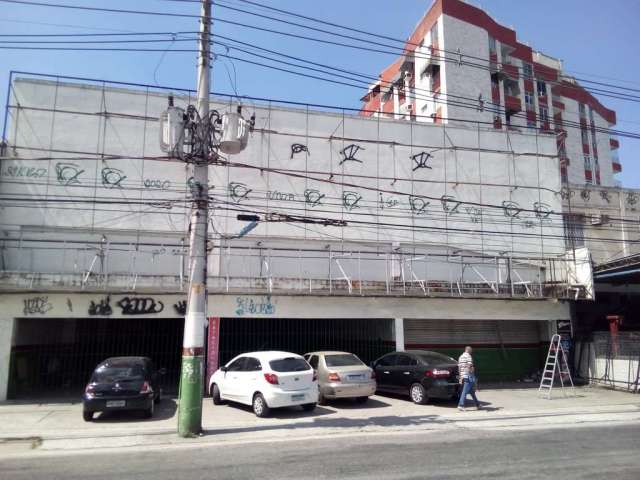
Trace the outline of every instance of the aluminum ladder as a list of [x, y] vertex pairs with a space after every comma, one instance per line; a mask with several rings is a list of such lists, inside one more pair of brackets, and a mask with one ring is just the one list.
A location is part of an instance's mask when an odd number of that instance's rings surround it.
[[552, 337], [543, 373], [538, 391], [538, 393], [543, 395], [550, 400], [556, 374], [558, 373], [563, 394], [567, 396], [567, 389], [571, 387], [571, 394], [575, 396], [575, 389], [567, 360], [567, 356], [562, 345], [562, 340], [560, 334], [554, 334]]

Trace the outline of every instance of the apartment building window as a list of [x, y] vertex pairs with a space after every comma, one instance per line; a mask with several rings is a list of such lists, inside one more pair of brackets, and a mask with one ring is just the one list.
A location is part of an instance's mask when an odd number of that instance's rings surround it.
[[439, 39], [438, 37], [439, 33], [438, 28], [438, 23], [436, 22], [431, 29], [431, 45], [436, 47], [439, 43]]
[[570, 214], [564, 216], [564, 223], [565, 239], [567, 248], [571, 249], [584, 246], [584, 216], [579, 214]]
[[582, 144], [585, 145], [589, 146], [589, 141], [588, 134], [587, 130], [583, 129], [581, 130]]
[[547, 96], [547, 92], [546, 83], [543, 81], [538, 80], [537, 83], [537, 93], [539, 97], [545, 97]]
[[590, 155], [585, 155], [584, 158], [584, 166], [585, 170], [591, 170], [592, 168], [591, 158]]
[[595, 124], [594, 120], [594, 116], [593, 109], [591, 108], [589, 108], [589, 116], [591, 124], [593, 125]]
[[579, 105], [579, 110], [580, 118], [586, 118], [586, 112], [585, 105], [581, 103]]
[[490, 53], [494, 53], [494, 55], [497, 51], [497, 46], [495, 37], [489, 36], [489, 47]]
[[547, 128], [549, 123], [548, 108], [545, 106], [540, 106], [539, 113], [540, 123], [541, 127], [546, 128]]
[[530, 63], [526, 63], [526, 61], [523, 65], [523, 74], [525, 78], [533, 78], [533, 67]]
[[525, 101], [526, 109], [530, 111], [534, 111], [535, 110], [534, 103], [534, 93], [531, 91], [525, 91]]

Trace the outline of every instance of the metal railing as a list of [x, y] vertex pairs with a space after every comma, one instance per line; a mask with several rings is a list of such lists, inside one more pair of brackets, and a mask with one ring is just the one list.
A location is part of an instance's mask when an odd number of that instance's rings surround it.
[[[207, 287], [211, 293], [231, 293], [376, 296], [451, 297], [586, 298], [584, 287], [570, 283], [567, 273], [570, 261], [562, 258], [528, 259], [470, 254], [402, 252], [397, 249], [348, 250], [343, 247], [294, 249], [289, 247], [223, 246], [212, 249]], [[51, 257], [50, 270], [33, 262], [22, 262], [0, 272], [0, 290], [152, 291], [185, 292], [188, 275], [183, 249], [165, 245], [166, 248], [149, 247], [145, 250], [133, 244], [129, 247], [108, 245], [100, 251], [91, 250], [81, 257], [68, 258], [64, 265], [54, 253]], [[21, 245], [18, 257], [40, 258], [47, 247]]]

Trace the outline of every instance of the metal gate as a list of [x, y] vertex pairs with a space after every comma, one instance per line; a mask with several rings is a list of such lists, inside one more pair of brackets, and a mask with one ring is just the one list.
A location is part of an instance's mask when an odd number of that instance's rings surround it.
[[177, 391], [180, 369], [180, 359], [183, 331], [183, 319], [119, 318], [57, 319], [41, 319], [28, 318], [16, 320], [14, 339], [11, 356], [9, 398], [21, 399], [30, 398], [80, 397], [83, 389], [96, 365], [106, 358], [116, 356], [146, 356], [151, 358], [157, 366], [167, 368], [167, 373], [161, 379], [161, 386], [164, 392], [173, 393]]
[[302, 354], [312, 351], [325, 350], [334, 350], [347, 351], [357, 355], [367, 364], [386, 352], [395, 350], [392, 340], [392, 321], [388, 319], [314, 319], [258, 318], [224, 318], [221, 323], [220, 336], [220, 361], [222, 366], [235, 356], [244, 352], [266, 350], [279, 350]]

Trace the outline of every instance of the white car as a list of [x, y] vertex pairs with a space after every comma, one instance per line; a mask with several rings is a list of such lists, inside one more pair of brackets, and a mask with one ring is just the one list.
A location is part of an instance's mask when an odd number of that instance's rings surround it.
[[252, 406], [254, 413], [259, 417], [267, 416], [271, 408], [276, 408], [299, 405], [306, 411], [312, 411], [316, 406], [318, 399], [318, 391], [317, 377], [311, 366], [299, 355], [293, 353], [276, 351], [265, 351], [240, 354], [213, 374], [209, 382], [209, 390], [214, 404], [218, 405], [227, 400]]

